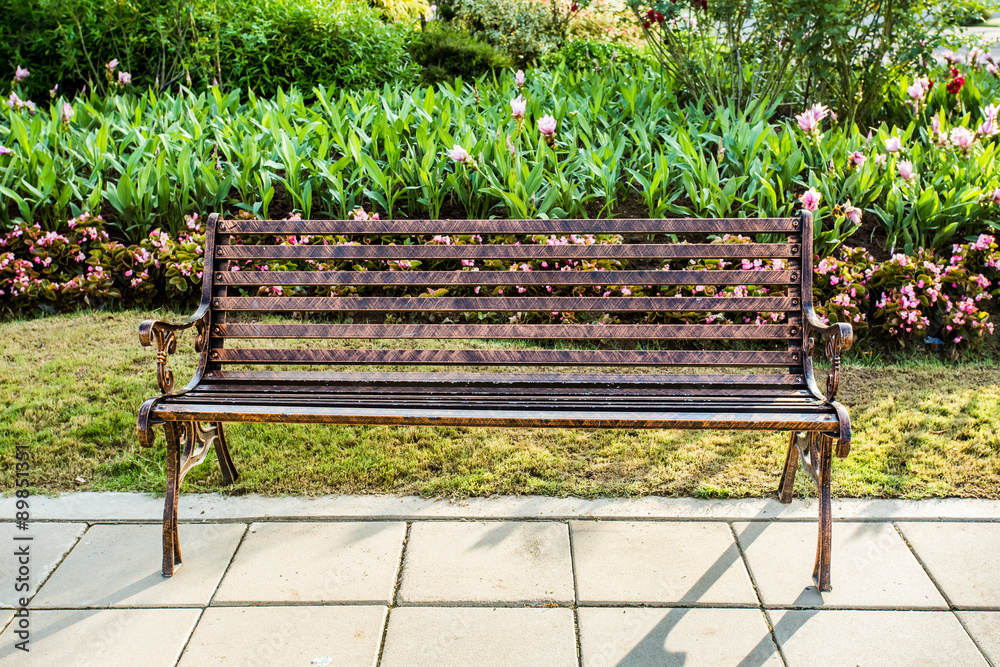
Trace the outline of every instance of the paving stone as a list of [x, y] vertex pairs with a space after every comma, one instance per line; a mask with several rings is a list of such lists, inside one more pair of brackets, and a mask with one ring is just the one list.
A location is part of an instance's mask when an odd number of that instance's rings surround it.
[[5, 628], [8, 622], [12, 619], [14, 614], [14, 610], [2, 610], [0, 613], [0, 631]]
[[736, 603], [757, 604], [757, 598], [728, 524], [716, 522], [656, 522], [572, 521], [571, 525], [573, 552], [576, 570], [579, 603], [584, 604], [645, 603]]
[[388, 667], [433, 665], [437, 667], [474, 665], [481, 667], [516, 665], [520, 667], [539, 666], [568, 666], [577, 664], [576, 643], [572, 610], [564, 608], [397, 607], [391, 611], [381, 666]]
[[42, 587], [32, 605], [38, 607], [174, 606], [207, 604], [220, 580], [245, 529], [243, 524], [180, 525], [179, 532], [183, 564], [170, 579], [162, 576], [162, 527], [158, 525], [96, 525], [91, 527], [56, 571]]
[[14, 647], [15, 638], [10, 627], [0, 635], [0, 667], [32, 665], [58, 665], [62, 667], [153, 667], [174, 666], [197, 621], [200, 609], [102, 609], [98, 610], [31, 610], [30, 653], [26, 654]]
[[773, 523], [755, 522], [734, 525], [764, 605], [775, 605], [908, 609], [947, 609], [947, 604], [891, 524], [834, 522], [833, 527], [831, 575], [833, 590], [820, 594], [811, 581], [817, 538], [817, 525], [813, 523]]
[[[13, 573], [10, 578], [5, 577], [0, 592], [0, 607], [16, 607], [21, 597], [30, 597], [37, 593], [39, 585], [48, 577], [86, 529], [86, 523], [31, 523], [28, 531], [17, 530], [14, 523], [0, 523], [0, 542], [6, 550], [8, 545], [12, 545], [11, 550], [15, 550], [24, 545], [29, 547], [30, 567], [28, 592], [14, 591]], [[31, 541], [13, 539], [28, 536], [32, 537]], [[11, 573], [16, 572], [15, 563], [10, 563]]]
[[916, 554], [953, 605], [960, 608], [965, 607], [996, 609], [1000, 608], [1000, 570], [997, 566], [997, 555], [1000, 551], [1000, 523], [902, 523], [898, 526]]
[[644, 667], [648, 665], [687, 667], [745, 664], [782, 666], [781, 661], [762, 613], [756, 609], [714, 609], [677, 607], [669, 609], [641, 608], [582, 608], [578, 609], [582, 660], [583, 667]]
[[215, 597], [216, 602], [258, 602], [273, 601], [332, 602], [344, 601], [386, 604], [391, 602], [405, 535], [406, 523], [368, 522], [347, 522], [343, 523], [257, 523], [252, 525]]
[[565, 524], [544, 522], [427, 522], [412, 524], [407, 547], [399, 596], [401, 602], [410, 603], [464, 601], [485, 603], [502, 602], [558, 602], [569, 603], [573, 601], [573, 580], [568, 531]]
[[983, 612], [957, 612], [957, 615], [979, 647], [992, 664], [1000, 666], [1000, 612], [985, 611]]
[[941, 665], [952, 667], [979, 666], [986, 667], [987, 663], [952, 612], [920, 611], [768, 610], [774, 632], [789, 667], [822, 665], [826, 667], [869, 665], [896, 665], [937, 667]]
[[206, 610], [179, 663], [179, 667], [200, 667], [204, 665], [294, 665], [327, 664], [339, 667], [372, 666], [376, 663], [387, 609], [381, 606], [270, 606], [266, 607], [213, 607]]

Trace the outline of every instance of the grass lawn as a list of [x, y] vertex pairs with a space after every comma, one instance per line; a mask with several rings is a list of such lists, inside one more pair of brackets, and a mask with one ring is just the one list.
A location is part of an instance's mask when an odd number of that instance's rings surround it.
[[[451, 496], [526, 494], [597, 496], [665, 495], [709, 497], [773, 496], [787, 441], [787, 434], [726, 432], [523, 430], [413, 427], [315, 427], [230, 424], [226, 435], [242, 477], [229, 493], [403, 493]], [[39, 491], [96, 490], [163, 492], [164, 469], [162, 431], [153, 450], [139, 448], [135, 441], [135, 414], [142, 400], [157, 394], [152, 350], [139, 347], [136, 331], [139, 321], [154, 314], [128, 311], [112, 313], [91, 313], [0, 323], [0, 486], [12, 489], [15, 443], [28, 443], [34, 455], [33, 483]], [[835, 459], [833, 490], [837, 496], [880, 497], [1000, 497], [1000, 368], [966, 364], [952, 365], [927, 361], [877, 366], [848, 365], [842, 379], [841, 400], [850, 408], [855, 435], [850, 459]], [[186, 478], [184, 492], [222, 490], [213, 453]], [[188, 381], [194, 366], [193, 334], [183, 333], [173, 365], [180, 387]], [[811, 495], [811, 481], [799, 474], [796, 493]], [[157, 318], [179, 321], [184, 315], [158, 312]]]

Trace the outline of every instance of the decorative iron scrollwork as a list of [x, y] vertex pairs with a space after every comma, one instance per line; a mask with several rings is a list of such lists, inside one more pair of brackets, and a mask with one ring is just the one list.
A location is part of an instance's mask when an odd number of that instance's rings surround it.
[[825, 354], [831, 363], [831, 368], [826, 379], [826, 400], [832, 402], [835, 398], [839, 388], [840, 380], [841, 353], [843, 348], [843, 339], [840, 327], [837, 327], [827, 335]]
[[204, 424], [193, 421], [185, 421], [178, 424], [180, 439], [179, 443], [181, 455], [179, 473], [179, 480], [183, 480], [184, 476], [193, 468], [203, 461], [218, 435], [218, 424], [214, 423]]
[[164, 394], [172, 393], [174, 386], [174, 375], [172, 370], [167, 367], [168, 356], [175, 353], [177, 344], [175, 332], [155, 327], [152, 332], [157, 347], [156, 360], [156, 373], [158, 386]]

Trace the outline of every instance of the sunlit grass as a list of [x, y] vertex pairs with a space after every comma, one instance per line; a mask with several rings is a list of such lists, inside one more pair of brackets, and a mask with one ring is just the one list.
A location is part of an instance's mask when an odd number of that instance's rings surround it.
[[[450, 496], [525, 494], [596, 496], [650, 494], [710, 497], [773, 496], [787, 441], [787, 434], [626, 430], [604, 431], [406, 427], [321, 427], [232, 424], [226, 434], [242, 477], [229, 493], [408, 493]], [[163, 491], [163, 439], [152, 449], [140, 449], [135, 441], [135, 412], [143, 400], [156, 394], [152, 351], [138, 346], [137, 322], [153, 314], [130, 311], [85, 314], [0, 323], [0, 484], [11, 490], [15, 443], [29, 444], [34, 457], [32, 480], [37, 489], [54, 492], [68, 490]], [[889, 497], [1000, 496], [1000, 370], [994, 366], [909, 361], [896, 365], [847, 366], [842, 379], [841, 399], [851, 410], [855, 440], [850, 458], [835, 461], [834, 492], [840, 496]], [[224, 490], [212, 455], [186, 478], [185, 491]], [[181, 335], [173, 365], [181, 387], [194, 369], [193, 335]], [[811, 495], [810, 483], [800, 474], [796, 492]], [[185, 316], [159, 312], [154, 316], [175, 321]]]

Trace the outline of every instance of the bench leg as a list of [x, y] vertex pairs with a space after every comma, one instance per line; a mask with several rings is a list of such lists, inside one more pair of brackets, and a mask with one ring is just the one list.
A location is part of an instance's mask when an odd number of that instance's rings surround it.
[[780, 503], [790, 503], [793, 497], [793, 493], [794, 483], [798, 465], [798, 455], [799, 449], [796, 445], [796, 439], [800, 437], [805, 437], [805, 434], [794, 431], [790, 433], [790, 439], [784, 467], [778, 486], [778, 498]]
[[181, 557], [177, 525], [177, 513], [181, 479], [180, 472], [181, 462], [180, 439], [180, 425], [174, 422], [166, 422], [164, 426], [167, 445], [167, 474], [164, 504], [162, 541], [163, 547], [162, 573], [164, 577], [171, 577], [181, 564]]
[[819, 591], [828, 591], [832, 590], [830, 571], [832, 538], [831, 487], [831, 469], [833, 450], [833, 439], [824, 434], [810, 434], [812, 438], [819, 439], [818, 465], [816, 466], [819, 501], [819, 526], [816, 559], [813, 574], [814, 581]]
[[227, 486], [232, 484], [239, 478], [239, 474], [235, 467], [226, 443], [222, 422], [215, 422], [216, 435], [213, 444], [219, 464], [223, 480], [223, 484]]

